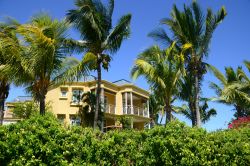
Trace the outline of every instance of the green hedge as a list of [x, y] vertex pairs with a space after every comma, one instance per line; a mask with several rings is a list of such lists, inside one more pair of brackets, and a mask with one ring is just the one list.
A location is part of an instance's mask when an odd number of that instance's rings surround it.
[[165, 165], [240, 165], [242, 166], [250, 164], [250, 129], [246, 128], [238, 130], [228, 130], [209, 133], [202, 129], [192, 128], [188, 127], [184, 124], [179, 122], [174, 122], [168, 125], [167, 128], [161, 127], [157, 127], [153, 129], [144, 131], [135, 131], [131, 130], [123, 131], [113, 131], [103, 134], [88, 128], [83, 129], [79, 127], [74, 127], [70, 129], [66, 129], [59, 124], [53, 115], [47, 115], [43, 117], [37, 116], [27, 120], [12, 125], [0, 127], [0, 165], [79, 165]]

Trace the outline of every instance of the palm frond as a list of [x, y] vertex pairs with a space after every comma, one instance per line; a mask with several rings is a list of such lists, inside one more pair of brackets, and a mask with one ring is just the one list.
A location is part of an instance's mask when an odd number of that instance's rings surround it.
[[92, 41], [97, 41], [101, 39], [102, 37], [100, 24], [98, 24], [100, 20], [98, 19], [98, 15], [96, 7], [97, 3], [96, 5], [93, 1], [87, 0], [77, 0], [75, 4], [80, 8], [76, 9], [73, 9], [68, 11], [67, 16], [66, 18], [69, 23], [73, 24], [73, 26], [81, 32], [81, 37], [89, 42]]
[[162, 28], [158, 28], [154, 30], [147, 35], [152, 38], [156, 41], [162, 44], [164, 45], [162, 46], [170, 46], [173, 42], [173, 40], [167, 35], [166, 31]]
[[215, 90], [216, 95], [220, 96], [222, 92], [222, 90], [220, 86], [212, 82], [211, 81], [209, 86], [210, 88]]
[[86, 41], [80, 41], [79, 39], [79, 41], [72, 39], [65, 39], [63, 43], [64, 47], [66, 47], [67, 51], [71, 53], [75, 53], [74, 52], [78, 54], [83, 53], [87, 51], [88, 51], [88, 42]]
[[55, 75], [52, 81], [55, 86], [62, 84], [64, 84], [67, 82], [72, 82], [77, 81], [81, 78], [89, 74], [89, 69], [86, 64], [82, 61], [80, 61], [74, 58], [66, 58], [62, 65], [63, 66], [61, 71], [58, 73], [53, 74]]
[[216, 77], [216, 78], [220, 80], [223, 85], [226, 85], [227, 83], [227, 81], [224, 75], [217, 69], [213, 66], [212, 65], [208, 65], [210, 66], [208, 67], [210, 71], [214, 72], [213, 73]]
[[129, 15], [122, 16], [115, 27], [113, 29], [110, 33], [106, 39], [104, 43], [104, 48], [105, 48], [112, 53], [113, 53], [117, 52], [120, 47], [123, 40], [128, 38], [130, 34], [130, 28], [131, 14], [127, 14]]
[[244, 63], [250, 73], [250, 61], [246, 61], [245, 59]]

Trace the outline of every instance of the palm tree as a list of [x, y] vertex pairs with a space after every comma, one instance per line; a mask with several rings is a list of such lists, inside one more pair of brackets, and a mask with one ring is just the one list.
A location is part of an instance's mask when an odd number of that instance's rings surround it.
[[79, 108], [78, 115], [80, 119], [80, 125], [83, 127], [93, 127], [94, 116], [96, 103], [96, 95], [94, 93], [90, 92], [87, 92], [82, 95], [82, 99], [83, 105], [80, 107]]
[[165, 106], [164, 102], [160, 96], [159, 96], [154, 92], [155, 93], [151, 93], [149, 99], [149, 109], [150, 117], [152, 120], [153, 125], [154, 125], [158, 124], [159, 116], [159, 114], [164, 114], [164, 104]]
[[[100, 105], [101, 101], [100, 92], [101, 94], [101, 78], [102, 68], [108, 70], [109, 64], [111, 57], [110, 55], [116, 53], [119, 49], [124, 39], [128, 38], [130, 34], [130, 24], [131, 16], [130, 14], [122, 16], [118, 21], [117, 25], [113, 27], [112, 22], [112, 18], [114, 7], [114, 0], [109, 0], [109, 5], [104, 5], [101, 1], [91, 0], [76, 0], [74, 4], [78, 7], [72, 10], [69, 10], [67, 14], [67, 20], [79, 31], [81, 39], [80, 41], [68, 40], [67, 44], [75, 51], [79, 53], [86, 53], [83, 57], [82, 62], [86, 64], [93, 70], [97, 70], [97, 79], [96, 102], [96, 108], [94, 120], [94, 128], [96, 129], [98, 126], [98, 115], [101, 111]], [[81, 72], [79, 69], [75, 72]]]
[[[0, 69], [4, 68], [5, 64], [10, 62], [14, 65], [16, 62], [12, 60], [14, 59], [8, 58], [10, 55], [13, 56], [17, 55], [17, 53], [19, 49], [19, 44], [17, 39], [15, 35], [15, 27], [12, 26], [8, 23], [1, 23], [0, 26]], [[7, 98], [9, 94], [10, 85], [11, 81], [10, 76], [11, 75], [14, 73], [12, 71], [7, 74], [5, 76], [5, 74], [1, 72], [0, 79], [0, 124], [1, 126], [3, 122], [4, 112], [4, 107], [5, 101]]]
[[66, 34], [68, 28], [68, 24], [64, 21], [60, 21], [56, 19], [53, 20], [50, 16], [44, 13], [40, 13], [42, 14], [35, 15], [28, 24], [25, 24], [17, 26], [16, 32], [20, 35], [22, 40], [22, 44], [19, 48], [19, 51], [16, 56], [11, 55], [7, 57], [18, 63], [13, 64], [12, 62], [8, 62], [1, 71], [6, 75], [11, 72], [12, 74], [11, 80], [13, 80], [18, 85], [24, 85], [27, 87], [26, 90], [33, 95], [34, 99], [38, 101], [40, 105], [40, 114], [43, 115], [45, 114], [45, 98], [49, 88], [54, 85], [59, 84], [59, 80], [65, 77], [66, 78], [75, 74], [68, 70], [71, 67], [77, 67], [81, 66], [76, 59], [70, 58], [66, 58], [66, 53], [68, 53], [68, 48], [64, 47], [64, 43]]
[[[179, 98], [182, 102], [183, 101], [187, 102], [187, 106], [184, 107], [187, 107], [185, 110], [189, 109], [188, 110], [190, 117], [189, 119], [192, 121], [192, 125], [193, 127], [197, 124], [196, 121], [195, 103], [195, 99], [194, 92], [193, 81], [194, 83], [193, 77], [191, 77], [188, 75], [187, 75], [181, 79], [180, 87], [178, 95], [178, 100]], [[181, 111], [176, 111], [179, 112]]]
[[133, 80], [140, 76], [144, 76], [145, 78], [154, 90], [158, 97], [163, 99], [164, 103], [164, 110], [166, 114], [166, 124], [172, 120], [172, 117], [171, 113], [173, 110], [172, 102], [178, 91], [178, 86], [180, 79], [184, 72], [183, 70], [184, 60], [183, 55], [179, 55], [175, 49], [174, 50], [175, 44], [174, 42], [166, 51], [162, 51], [158, 46], [153, 46], [146, 50], [138, 56], [132, 69], [131, 73]]
[[220, 22], [224, 19], [226, 15], [226, 11], [224, 7], [221, 8], [217, 13], [218, 14], [213, 14], [212, 9], [207, 9], [207, 13], [205, 17], [203, 13], [196, 1], [193, 1], [192, 6], [188, 7], [184, 4], [184, 11], [179, 10], [175, 4], [171, 13], [171, 18], [166, 18], [162, 19], [161, 23], [168, 26], [173, 35], [172, 39], [163, 29], [157, 29], [148, 35], [163, 43], [168, 45], [175, 41], [177, 42], [176, 46], [179, 50], [183, 45], [188, 44], [191, 46], [188, 53], [186, 53], [187, 58], [185, 58], [186, 62], [186, 68], [189, 74], [194, 80], [193, 84], [194, 88], [195, 104], [194, 108], [196, 113], [196, 118], [197, 126], [201, 125], [199, 108], [200, 92], [203, 75], [207, 72], [203, 62], [204, 58], [208, 56], [209, 44], [211, 40], [214, 31]]
[[[200, 105], [201, 122], [204, 124], [205, 123], [210, 120], [210, 119], [212, 116], [216, 116], [217, 113], [215, 109], [212, 109], [214, 108], [208, 110], [209, 107], [208, 106], [207, 101], [204, 101], [202, 105]], [[185, 116], [186, 118], [192, 122], [192, 125], [194, 128], [195, 124], [195, 120], [194, 122], [195, 116], [195, 112], [193, 112], [190, 108], [190, 106], [184, 104], [180, 107], [175, 107], [176, 112], [181, 114]]]
[[[217, 97], [212, 100], [231, 105], [233, 105], [236, 111], [235, 116], [236, 118], [245, 116], [250, 115], [249, 109], [250, 107], [250, 80], [248, 76], [246, 75], [242, 69], [242, 67], [238, 67], [236, 71], [234, 71], [232, 67], [226, 67], [225, 69], [226, 73], [225, 77], [218, 69], [214, 68], [216, 67], [210, 66], [211, 71], [212, 71], [221, 84], [221, 86], [215, 83], [210, 83], [210, 87], [216, 91]], [[249, 63], [245, 60], [246, 68]]]

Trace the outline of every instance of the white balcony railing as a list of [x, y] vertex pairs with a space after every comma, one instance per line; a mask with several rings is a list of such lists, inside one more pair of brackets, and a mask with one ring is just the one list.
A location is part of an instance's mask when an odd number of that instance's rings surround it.
[[[149, 117], [149, 114], [147, 108], [145, 108], [134, 106], [129, 105], [126, 107], [125, 105], [123, 108], [123, 114], [126, 115], [134, 115], [146, 117]], [[116, 109], [117, 109], [115, 105], [109, 104], [107, 104], [103, 106], [104, 110], [105, 113], [116, 114]]]
[[145, 117], [149, 117], [149, 114], [147, 108], [145, 108], [134, 106], [129, 105], [126, 107], [125, 105], [123, 108], [123, 114], [132, 115], [136, 115]]

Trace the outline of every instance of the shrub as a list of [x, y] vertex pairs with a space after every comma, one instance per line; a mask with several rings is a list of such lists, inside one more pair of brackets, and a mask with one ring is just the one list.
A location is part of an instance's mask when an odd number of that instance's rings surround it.
[[239, 117], [239, 118], [232, 121], [228, 126], [228, 128], [232, 129], [233, 128], [248, 127], [250, 127], [250, 116], [246, 116], [248, 117]]
[[29, 101], [25, 102], [18, 102], [14, 104], [13, 112], [13, 116], [19, 118], [23, 119], [27, 119], [31, 117], [32, 115], [38, 113], [39, 111], [38, 107], [39, 109], [38, 103], [37, 103], [33, 101]]
[[220, 131], [209, 133], [202, 129], [188, 127], [184, 124], [179, 122], [172, 122], [166, 128], [162, 127], [155, 127], [154, 129], [142, 131], [127, 130], [119, 131], [111, 131], [104, 134], [98, 131], [95, 131], [89, 128], [82, 128], [77, 126], [67, 129], [60, 125], [56, 118], [49, 113], [44, 116], [36, 116], [18, 123], [7, 126], [0, 126], [0, 161], [1, 165], [91, 165], [247, 165], [250, 161], [250, 145], [249, 141], [250, 133], [250, 128], [245, 128]]

